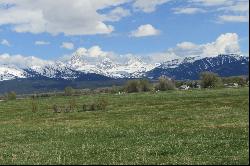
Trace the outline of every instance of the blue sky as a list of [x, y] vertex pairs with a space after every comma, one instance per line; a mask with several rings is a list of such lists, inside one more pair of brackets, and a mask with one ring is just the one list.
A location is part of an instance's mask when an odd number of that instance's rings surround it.
[[[60, 0], [53, 2], [49, 0], [38, 0], [38, 2], [26, 0], [0, 0], [0, 32], [0, 55], [5, 54], [14, 55], [19, 54], [23, 56], [35, 56], [42, 59], [49, 59], [53, 60], [63, 56], [71, 54], [80, 47], [89, 48], [95, 46], [99, 46], [102, 50], [113, 52], [117, 54], [125, 54], [129, 53], [139, 55], [145, 55], [164, 52], [170, 49], [174, 49], [180, 43], [187, 42], [195, 44], [199, 46], [215, 42], [218, 37], [224, 34], [237, 34], [237, 45], [239, 45], [241, 53], [248, 55], [249, 51], [249, 14], [248, 1], [242, 0], [155, 0], [151, 1], [145, 0], [74, 0], [70, 1]], [[233, 43], [230, 36], [224, 40], [224, 42]], [[53, 10], [53, 7], [61, 8]], [[79, 8], [74, 5], [80, 5]]]

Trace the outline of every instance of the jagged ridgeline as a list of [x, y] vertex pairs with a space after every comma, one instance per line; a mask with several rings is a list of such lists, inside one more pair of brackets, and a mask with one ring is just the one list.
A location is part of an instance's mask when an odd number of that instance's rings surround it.
[[90, 65], [80, 59], [76, 56], [72, 57], [70, 61], [64, 63], [62, 62], [56, 62], [52, 64], [48, 64], [43, 66], [34, 66], [27, 68], [22, 68], [15, 66], [0, 65], [0, 94], [10, 90], [15, 90], [18, 92], [26, 92], [56, 90], [62, 90], [64, 87], [69, 85], [78, 88], [93, 88], [101, 86], [111, 86], [114, 84], [122, 84], [126, 79], [135, 78], [142, 78], [157, 79], [163, 75], [173, 78], [177, 80], [182, 80], [186, 79], [193, 80], [199, 79], [199, 74], [204, 71], [210, 71], [216, 73], [222, 77], [245, 75], [249, 75], [249, 57], [232, 54], [227, 55], [219, 55], [215, 57], [200, 58], [198, 57], [192, 57], [181, 59], [176, 59], [159, 64], [153, 67], [151, 65], [144, 62], [138, 58], [131, 58], [127, 64], [116, 64], [107, 58], [97, 65]]

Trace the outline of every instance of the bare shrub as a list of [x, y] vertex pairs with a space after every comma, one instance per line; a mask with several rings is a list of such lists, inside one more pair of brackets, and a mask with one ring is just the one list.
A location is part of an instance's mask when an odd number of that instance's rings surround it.
[[74, 97], [72, 97], [69, 101], [69, 109], [70, 111], [74, 111], [75, 110], [77, 106], [76, 101]]
[[125, 88], [128, 93], [140, 92], [138, 91], [140, 91], [139, 86], [139, 81], [137, 80], [130, 80], [126, 83]]
[[71, 111], [69, 106], [65, 106], [64, 111], [66, 113], [70, 112]]
[[31, 100], [31, 104], [32, 112], [37, 112], [38, 110], [38, 103], [34, 98]]
[[60, 113], [61, 111], [58, 105], [54, 104], [52, 108], [54, 113]]
[[91, 103], [90, 105], [89, 103], [89, 107], [88, 111], [95, 111], [96, 109], [96, 104], [95, 103]]
[[147, 92], [151, 90], [152, 89], [151, 86], [150, 82], [148, 80], [144, 79], [140, 80], [139, 81], [139, 91], [143, 92]]
[[156, 90], [164, 91], [169, 90], [174, 90], [175, 88], [175, 84], [173, 80], [167, 77], [162, 76], [162, 77], [159, 78], [159, 81], [155, 88], [156, 88]]
[[204, 88], [212, 88], [221, 87], [222, 85], [222, 81], [220, 77], [219, 78], [218, 74], [211, 72], [203, 72], [200, 74], [201, 82], [201, 86]]
[[71, 87], [69, 86], [65, 88], [64, 91], [65, 95], [68, 96], [72, 96], [74, 93], [74, 89]]
[[82, 110], [83, 112], [88, 111], [88, 105], [87, 104], [83, 104], [82, 106]]
[[98, 110], [106, 110], [106, 108], [108, 105], [108, 101], [106, 99], [102, 98], [100, 99], [98, 99], [96, 107]]
[[6, 96], [7, 100], [16, 100], [16, 93], [14, 91], [12, 91], [8, 93], [7, 94]]

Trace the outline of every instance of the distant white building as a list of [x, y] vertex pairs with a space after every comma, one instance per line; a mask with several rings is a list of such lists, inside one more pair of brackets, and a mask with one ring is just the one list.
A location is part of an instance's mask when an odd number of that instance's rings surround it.
[[197, 84], [199, 85], [196, 85], [196, 88], [201, 89], [201, 85]]
[[183, 85], [178, 88], [181, 90], [189, 90], [190, 88], [190, 87], [186, 85]]
[[238, 88], [239, 86], [239, 84], [237, 83], [231, 83], [227, 84], [224, 84], [225, 87], [232, 88]]
[[238, 83], [233, 83], [233, 87], [238, 88], [239, 87]]

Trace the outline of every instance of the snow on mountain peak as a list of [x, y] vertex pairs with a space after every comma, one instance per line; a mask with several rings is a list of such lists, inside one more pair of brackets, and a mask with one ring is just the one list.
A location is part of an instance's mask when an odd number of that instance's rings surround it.
[[105, 70], [110, 69], [117, 67], [118, 64], [114, 63], [113, 61], [108, 58], [105, 58], [102, 62], [98, 64], [98, 67]]
[[26, 78], [27, 73], [24, 71], [20, 69], [12, 68], [5, 66], [0, 66], [0, 81], [9, 80], [17, 78]]
[[198, 60], [202, 59], [204, 65], [216, 66], [225, 63], [229, 63], [246, 58], [248, 62], [248, 57], [245, 57], [234, 54], [226, 55], [219, 55], [217, 60], [213, 60], [213, 57], [205, 58], [201, 58], [200, 56], [181, 58], [170, 60], [163, 63], [151, 64], [149, 59], [146, 63], [144, 58], [128, 55], [121, 56], [121, 59], [112, 57], [108, 54], [104, 57], [90, 57], [85, 54], [89, 51], [83, 48], [81, 48], [74, 53], [69, 60], [65, 61], [42, 61], [38, 60], [34, 57], [27, 57], [31, 61], [25, 66], [17, 66], [14, 62], [14, 64], [0, 64], [0, 81], [13, 79], [18, 78], [26, 78], [35, 75], [41, 76], [49, 78], [54, 78], [73, 79], [78, 77], [80, 73], [84, 74], [88, 73], [92, 73], [101, 75], [113, 78], [138, 78], [144, 76], [149, 71], [157, 67], [165, 69], [171, 68], [175, 68], [183, 64], [196, 62]]

